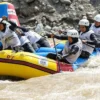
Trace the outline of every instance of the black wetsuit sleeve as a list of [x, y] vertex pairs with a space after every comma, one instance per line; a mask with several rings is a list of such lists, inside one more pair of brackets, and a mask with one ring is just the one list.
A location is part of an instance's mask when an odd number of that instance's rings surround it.
[[62, 40], [68, 40], [68, 36], [66, 35], [62, 35], [64, 34], [60, 35], [54, 35], [54, 39], [55, 38]]
[[15, 30], [17, 27], [16, 23], [11, 21], [7, 21], [11, 24], [9, 27], [12, 31], [16, 31]]
[[[68, 36], [63, 34], [61, 35], [55, 35], [54, 33], [54, 38], [62, 40], [68, 40]], [[46, 33], [46, 36], [49, 38], [51, 38], [51, 34]]]
[[96, 37], [93, 33], [92, 35], [91, 33], [90, 38], [92, 41], [93, 42], [88, 42], [87, 40], [87, 43], [93, 45], [97, 45], [98, 42]]
[[28, 32], [28, 29], [25, 28], [20, 26], [17, 26], [17, 24], [11, 21], [8, 21], [12, 26], [20, 29], [24, 32]]
[[71, 54], [75, 54], [79, 51], [79, 47], [75, 45], [73, 45], [69, 53]]
[[19, 26], [16, 27], [20, 29], [24, 32], [28, 32], [29, 30], [23, 27]]
[[46, 33], [45, 36], [48, 36], [46, 37], [51, 38], [51, 34]]
[[12, 26], [17, 27], [16, 23], [11, 21], [8, 21]]
[[15, 28], [17, 27], [10, 25], [9, 28], [10, 29], [13, 31], [15, 31]]

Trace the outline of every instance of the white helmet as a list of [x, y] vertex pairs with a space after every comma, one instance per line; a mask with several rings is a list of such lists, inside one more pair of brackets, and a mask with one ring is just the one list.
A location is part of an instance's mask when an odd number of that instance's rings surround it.
[[68, 30], [67, 32], [67, 36], [78, 38], [79, 36], [79, 34], [77, 30], [73, 29], [74, 30]]
[[95, 21], [100, 22], [100, 14], [97, 14], [94, 18]]
[[89, 21], [87, 19], [83, 19], [79, 21], [79, 25], [88, 26], [89, 26]]

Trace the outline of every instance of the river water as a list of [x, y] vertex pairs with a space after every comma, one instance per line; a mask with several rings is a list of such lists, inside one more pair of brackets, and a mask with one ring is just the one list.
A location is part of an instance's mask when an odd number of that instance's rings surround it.
[[14, 81], [4, 80], [6, 81], [1, 80], [0, 83], [0, 100], [100, 100], [100, 58], [99, 56], [91, 58], [87, 63], [86, 63], [81, 67], [74, 72], [63, 72], [58, 74], [46, 76], [36, 78], [32, 78], [27, 80], [21, 81]]

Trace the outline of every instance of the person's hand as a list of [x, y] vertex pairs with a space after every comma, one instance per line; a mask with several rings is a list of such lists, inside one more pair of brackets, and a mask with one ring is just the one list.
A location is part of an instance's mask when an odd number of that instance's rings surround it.
[[57, 31], [60, 33], [58, 34], [62, 34], [62, 30]]
[[88, 41], [86, 40], [82, 40], [83, 43], [86, 43]]
[[21, 35], [21, 31], [17, 29], [15, 31], [17, 34]]
[[65, 32], [61, 30], [58, 30], [59, 34], [61, 34]]
[[58, 60], [61, 60], [62, 59], [62, 55], [58, 54], [57, 57]]
[[25, 36], [25, 34], [23, 33], [19, 34], [22, 36]]
[[51, 34], [51, 38], [54, 38], [54, 34]]

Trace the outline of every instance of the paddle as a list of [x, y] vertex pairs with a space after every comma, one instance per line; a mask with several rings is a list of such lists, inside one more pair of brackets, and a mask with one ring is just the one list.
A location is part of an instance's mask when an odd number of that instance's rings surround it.
[[100, 54], [100, 49], [92, 46], [88, 44], [83, 42], [85, 44], [90, 47], [94, 48], [95, 49], [96, 48], [97, 55]]
[[[54, 47], [55, 49], [57, 57], [58, 55], [58, 54], [55, 41], [54, 36], [53, 38]], [[58, 58], [57, 58], [59, 71], [61, 72], [62, 71], [60, 67], [60, 62]]]
[[85, 44], [90, 47], [94, 48], [96, 48], [88, 44], [83, 42], [83, 44]]

